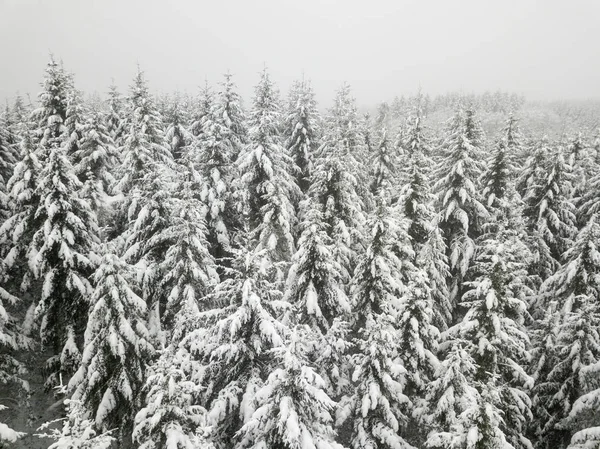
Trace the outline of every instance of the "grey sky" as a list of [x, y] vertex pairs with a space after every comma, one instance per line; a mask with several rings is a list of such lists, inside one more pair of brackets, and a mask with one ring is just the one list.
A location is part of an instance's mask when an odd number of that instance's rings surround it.
[[75, 73], [77, 86], [87, 92], [105, 92], [113, 77], [123, 90], [128, 86], [138, 61], [145, 71], [153, 89], [160, 91], [181, 90], [195, 92], [206, 76], [211, 83], [220, 81], [223, 71], [231, 70], [243, 95], [248, 98], [265, 62], [269, 67], [274, 79], [283, 91], [303, 73], [312, 80], [320, 102], [327, 104], [342, 81], [349, 81], [360, 104], [372, 104], [402, 94], [414, 93], [419, 87], [432, 94], [458, 90], [473, 92], [500, 89], [522, 93], [533, 99], [600, 97], [600, 1], [596, 0], [367, 0], [0, 0], [0, 99], [11, 96], [17, 91], [36, 94], [50, 50], [63, 61], [66, 68]]

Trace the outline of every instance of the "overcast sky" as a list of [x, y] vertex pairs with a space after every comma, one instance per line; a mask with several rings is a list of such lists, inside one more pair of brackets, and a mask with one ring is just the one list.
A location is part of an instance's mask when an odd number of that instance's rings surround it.
[[155, 91], [196, 91], [206, 77], [212, 83], [220, 81], [222, 72], [231, 70], [245, 99], [251, 94], [259, 72], [266, 63], [280, 88], [285, 92], [293, 80], [304, 75], [312, 80], [320, 102], [326, 105], [343, 80], [349, 82], [358, 101], [366, 106], [403, 94], [412, 94], [419, 88], [433, 95], [449, 91], [480, 92], [499, 89], [521, 93], [535, 99], [600, 97], [600, 0], [588, 0], [279, 0], [0, 0], [0, 99], [12, 96], [16, 92], [37, 94], [49, 53], [53, 52], [76, 77], [76, 86], [89, 93], [105, 93], [112, 77], [123, 90], [127, 87], [139, 63]]

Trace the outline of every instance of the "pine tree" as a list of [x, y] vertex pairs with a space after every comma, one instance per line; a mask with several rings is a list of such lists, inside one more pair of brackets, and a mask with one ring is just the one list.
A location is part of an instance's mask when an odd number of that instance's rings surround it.
[[294, 332], [286, 348], [279, 348], [272, 350], [274, 356], [281, 359], [281, 367], [274, 370], [269, 376], [264, 385], [256, 394], [257, 407], [249, 419], [238, 432], [240, 440], [237, 448], [279, 447], [292, 448], [318, 447], [324, 449], [344, 449], [341, 445], [335, 442], [335, 433], [332, 427], [331, 413], [335, 404], [325, 393], [326, 382], [309, 364], [308, 354], [312, 349], [307, 347], [306, 341], [312, 341], [311, 337], [305, 335], [310, 332], [309, 328], [299, 326]]
[[398, 203], [399, 213], [405, 217], [408, 222], [407, 234], [412, 246], [414, 257], [413, 265], [427, 274], [429, 289], [433, 298], [435, 311], [434, 315], [436, 327], [444, 330], [451, 319], [452, 307], [446, 281], [448, 275], [448, 264], [446, 254], [446, 246], [438, 224], [439, 219], [434, 208], [435, 196], [429, 189], [429, 173], [433, 163], [427, 155], [430, 151], [428, 141], [423, 132], [421, 119], [417, 116], [408, 128], [403, 147], [407, 153], [406, 167], [407, 181], [401, 190]]
[[[184, 189], [184, 193], [174, 204], [172, 215], [166, 228], [151, 238], [148, 244], [152, 247], [167, 247], [164, 258], [158, 261], [156, 269], [156, 278], [151, 280], [154, 285], [154, 291], [164, 310], [163, 319], [166, 328], [171, 329], [171, 334], [182, 331], [173, 327], [177, 316], [186, 303], [193, 303], [186, 306], [198, 309], [207, 307], [201, 307], [204, 298], [220, 280], [215, 268], [215, 262], [208, 251], [202, 206], [200, 202], [191, 196], [189, 189]], [[173, 338], [170, 334], [168, 342]]]
[[180, 346], [188, 348], [192, 355], [201, 365], [192, 380], [196, 384], [206, 386], [202, 403], [208, 409], [208, 424], [213, 426], [217, 447], [229, 447], [238, 440], [233, 436], [250, 418], [255, 409], [255, 395], [274, 366], [270, 349], [283, 346], [288, 330], [277, 318], [289, 304], [281, 301], [281, 294], [272, 280], [274, 267], [270, 262], [265, 250], [249, 250], [251, 239], [247, 232], [236, 246], [243, 249], [235, 250], [232, 265], [225, 280], [219, 284], [207, 300], [214, 306], [200, 315], [198, 321], [205, 324], [199, 326], [185, 337]]
[[[35, 311], [36, 317], [41, 320], [40, 332], [43, 344], [49, 345], [56, 354], [48, 360], [46, 369], [51, 373], [47, 386], [58, 383], [60, 374], [64, 373], [69, 374], [76, 369], [80, 354], [76, 343], [84, 328], [88, 310], [88, 301], [92, 288], [89, 279], [96, 266], [95, 246], [98, 242], [98, 232], [96, 219], [88, 203], [78, 197], [77, 193], [81, 186], [67, 157], [64, 148], [54, 147], [51, 151], [46, 165], [40, 173], [39, 184], [35, 194], [40, 198], [38, 207], [34, 217], [39, 222], [28, 251], [29, 264], [36, 278], [42, 279], [41, 295]], [[43, 216], [43, 222], [39, 221]]]
[[289, 262], [294, 250], [294, 242], [291, 234], [295, 215], [291, 201], [300, 197], [299, 189], [289, 171], [291, 163], [281, 144], [279, 131], [280, 125], [280, 112], [276, 90], [265, 68], [256, 87], [253, 108], [248, 122], [249, 130], [249, 142], [244, 148], [238, 159], [238, 170], [241, 175], [238, 190], [241, 194], [242, 207], [248, 218], [250, 229], [256, 233], [260, 248], [267, 249], [272, 262]]
[[438, 181], [435, 186], [438, 196], [441, 219], [440, 224], [447, 245], [450, 270], [449, 284], [451, 297], [455, 300], [461, 295], [461, 285], [475, 252], [475, 239], [481, 235], [483, 225], [488, 217], [488, 212], [482, 202], [475, 182], [481, 172], [481, 159], [483, 132], [473, 110], [468, 110], [464, 113], [458, 112], [453, 119], [448, 136], [443, 145], [443, 156], [437, 169]]
[[290, 92], [284, 126], [285, 146], [294, 164], [296, 182], [302, 192], [306, 193], [310, 184], [309, 180], [312, 160], [319, 144], [320, 136], [319, 124], [320, 120], [313, 90], [310, 82], [303, 80], [294, 83]]
[[81, 403], [86, 412], [86, 416], [93, 420], [95, 429], [103, 432], [119, 427], [119, 442], [129, 435], [132, 429], [134, 417], [140, 403], [140, 391], [145, 379], [145, 367], [154, 352], [146, 325], [146, 304], [135, 292], [135, 275], [132, 268], [115, 255], [107, 253], [103, 257], [94, 276], [96, 287], [91, 298], [91, 306], [85, 336], [83, 355], [79, 368], [69, 383], [69, 391], [73, 393], [71, 399]]
[[66, 155], [73, 166], [77, 166], [79, 162], [78, 156], [80, 156], [81, 141], [83, 137], [83, 129], [87, 113], [84, 106], [81, 92], [70, 86], [66, 97], [66, 114], [64, 124], [64, 134]]
[[214, 105], [214, 95], [207, 81], [201, 91], [193, 114], [193, 118], [190, 127], [191, 135], [199, 138], [204, 131], [204, 122], [206, 118], [210, 113]]
[[570, 197], [572, 189], [572, 174], [569, 167], [565, 162], [562, 152], [559, 148], [553, 156], [553, 162], [546, 173], [546, 177], [541, 186], [539, 201], [536, 205], [537, 217], [535, 224], [535, 230], [541, 237], [548, 248], [551, 256], [556, 262], [556, 268], [561, 261], [564, 252], [571, 246], [577, 230], [576, 226], [575, 207]]
[[383, 307], [399, 306], [400, 298], [406, 291], [406, 280], [414, 271], [414, 266], [405, 267], [394, 250], [394, 246], [398, 240], [402, 240], [399, 236], [400, 230], [398, 224], [389, 211], [389, 207], [385, 205], [385, 200], [381, 199], [379, 205], [372, 218], [368, 221], [367, 226], [370, 231], [369, 243], [365, 253], [361, 255], [360, 260], [355, 270], [351, 290], [351, 296], [353, 300], [354, 322], [357, 329], [363, 326], [369, 315], [383, 313]]
[[48, 433], [35, 434], [37, 436], [57, 441], [50, 445], [48, 449], [111, 449], [116, 440], [113, 435], [115, 429], [102, 433], [98, 434], [94, 429], [93, 421], [88, 418], [85, 409], [80, 402], [67, 399], [65, 402], [68, 417], [45, 423], [37, 430], [42, 431], [46, 429], [51, 425], [63, 422], [61, 430], [54, 428]]

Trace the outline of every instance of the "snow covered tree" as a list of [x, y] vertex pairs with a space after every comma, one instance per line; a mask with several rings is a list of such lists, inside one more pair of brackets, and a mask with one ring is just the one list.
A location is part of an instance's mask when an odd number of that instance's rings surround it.
[[394, 159], [394, 154], [391, 145], [387, 136], [387, 129], [384, 128], [380, 130], [378, 142], [375, 151], [371, 157], [371, 167], [373, 174], [373, 178], [370, 185], [371, 191], [373, 195], [377, 195], [383, 189], [390, 191], [395, 184], [396, 163]]
[[125, 114], [125, 107], [122, 96], [119, 92], [117, 87], [113, 82], [109, 88], [108, 97], [106, 101], [108, 107], [108, 111], [105, 117], [105, 126], [108, 133], [117, 148], [121, 147], [123, 143], [125, 133], [127, 128], [127, 124]]
[[406, 232], [412, 246], [414, 257], [413, 264], [419, 269], [427, 273], [429, 288], [434, 300], [436, 326], [441, 329], [445, 329], [451, 319], [452, 307], [446, 281], [448, 275], [448, 267], [445, 243], [439, 227], [439, 217], [434, 208], [436, 196], [430, 190], [429, 173], [433, 163], [427, 155], [430, 151], [428, 141], [423, 132], [420, 118], [416, 117], [409, 125], [403, 144], [403, 148], [406, 153], [406, 183], [401, 189], [397, 206], [398, 214], [404, 216], [408, 223]]
[[104, 117], [99, 112], [91, 112], [81, 128], [81, 137], [77, 151], [73, 156], [77, 163], [74, 168], [83, 185], [81, 195], [88, 200], [93, 209], [100, 214], [101, 210], [105, 205], [105, 196], [110, 193], [115, 181], [112, 171], [118, 164], [118, 153], [113, 141], [104, 125]]
[[243, 147], [247, 142], [247, 136], [246, 117], [242, 105], [242, 101], [240, 96], [236, 90], [236, 86], [232, 79], [232, 75], [228, 73], [224, 75], [224, 80], [221, 84], [221, 87], [215, 102], [215, 110], [214, 115], [220, 119], [228, 131], [227, 137], [233, 150], [233, 161], [237, 158]]
[[361, 255], [354, 273], [351, 290], [351, 296], [353, 301], [354, 319], [355, 327], [360, 329], [371, 314], [381, 314], [384, 307], [398, 306], [402, 295], [406, 292], [406, 280], [414, 271], [414, 266], [408, 261], [401, 261], [394, 250], [397, 241], [402, 239], [399, 235], [400, 230], [397, 222], [390, 213], [389, 206], [385, 205], [384, 200], [380, 200], [380, 203], [372, 218], [368, 221], [367, 226], [370, 231], [370, 238], [365, 253]]
[[[186, 303], [191, 303], [187, 307], [201, 308], [201, 303], [203, 299], [219, 281], [219, 277], [216, 271], [215, 262], [209, 253], [206, 238], [206, 230], [203, 218], [203, 212], [201, 203], [190, 195], [189, 189], [184, 189], [184, 193], [181, 197], [177, 198], [173, 208], [172, 215], [166, 228], [150, 238], [148, 245], [152, 247], [167, 247], [164, 257], [157, 261], [156, 272], [151, 281], [154, 285], [153, 291], [161, 305], [161, 314], [164, 325], [173, 332], [180, 332], [180, 329], [172, 328], [177, 316]], [[170, 335], [168, 341], [172, 340]]]
[[140, 449], [189, 449], [193, 448], [212, 449], [210, 431], [206, 424], [206, 410], [198, 405], [194, 405], [194, 401], [199, 395], [202, 387], [189, 380], [189, 354], [184, 350], [174, 352], [172, 346], [163, 351], [159, 359], [149, 370], [144, 388], [146, 395], [146, 404], [137, 414], [135, 418], [136, 423], [133, 432], [133, 439]]
[[390, 314], [387, 305], [384, 305], [382, 314], [370, 314], [362, 330], [358, 344], [359, 352], [352, 357], [352, 363], [355, 367], [352, 377], [354, 389], [352, 394], [343, 398], [340, 402], [337, 417], [338, 426], [347, 420], [351, 422], [352, 428], [349, 445], [354, 449], [389, 448], [412, 449], [411, 445], [406, 442], [405, 437], [407, 430], [406, 426], [412, 404], [404, 392], [406, 371], [398, 359], [397, 340], [397, 332], [394, 326], [393, 318]]
[[62, 423], [61, 429], [51, 429], [49, 433], [35, 434], [41, 438], [48, 438], [56, 441], [51, 444], [48, 449], [111, 449], [116, 440], [113, 429], [103, 433], [99, 433], [95, 430], [93, 421], [88, 418], [88, 414], [80, 402], [67, 399], [65, 402], [67, 409], [67, 418], [57, 420], [45, 423], [37, 431], [43, 431], [53, 424]]
[[190, 126], [190, 131], [193, 137], [200, 137], [204, 130], [204, 122], [214, 106], [214, 94], [207, 81], [206, 81], [203, 89], [201, 89], [198, 99], [193, 112], [192, 120]]
[[237, 152], [236, 145], [236, 137], [226, 125], [217, 104], [213, 106], [203, 120], [203, 132], [195, 139], [187, 150], [183, 159], [197, 171], [200, 177], [199, 197], [206, 206], [206, 223], [208, 232], [207, 237], [211, 254], [219, 264], [224, 264], [231, 244], [232, 234], [237, 224], [237, 220], [234, 213], [233, 194], [233, 182], [235, 178], [235, 168], [233, 160]]
[[281, 300], [281, 294], [272, 280], [274, 267], [270, 262], [265, 250], [248, 250], [250, 238], [246, 232], [243, 239], [237, 246], [245, 249], [235, 250], [232, 265], [226, 278], [207, 299], [214, 306], [199, 315], [199, 323], [205, 323], [185, 336], [180, 346], [186, 347], [201, 366], [191, 380], [197, 384], [205, 386], [202, 403], [208, 410], [208, 424], [213, 427], [217, 448], [230, 447], [238, 440], [234, 435], [251, 417], [255, 409], [256, 392], [262, 387], [263, 381], [274, 367], [270, 349], [283, 346], [288, 330], [277, 318], [290, 304]]
[[[9, 385], [14, 386], [16, 391], [29, 391], [29, 384], [23, 379], [26, 369], [24, 365], [13, 356], [19, 351], [31, 349], [32, 345], [32, 341], [24, 334], [14, 318], [9, 312], [9, 306], [15, 306], [20, 300], [8, 292], [4, 288], [0, 287], [0, 385]], [[0, 445], [3, 442], [14, 442], [25, 434], [13, 430], [6, 424], [0, 420]], [[1, 270], [0, 273], [0, 281], [6, 282], [5, 275]], [[0, 412], [8, 408], [0, 403]]]
[[39, 203], [39, 196], [36, 190], [37, 177], [40, 171], [41, 167], [34, 150], [30, 135], [26, 131], [21, 144], [21, 160], [16, 164], [13, 175], [7, 182], [8, 199], [12, 207], [12, 215], [0, 226], [0, 249], [4, 258], [5, 270], [10, 270], [12, 279], [16, 284], [21, 281], [21, 290], [25, 291], [29, 288], [32, 276], [26, 262], [26, 254], [30, 246], [35, 230], [41, 226], [44, 217], [36, 217], [37, 208]]
[[600, 226], [596, 223], [596, 218], [592, 218], [586, 227], [580, 231], [574, 245], [566, 252], [564, 265], [541, 286], [541, 295], [543, 304], [537, 306], [547, 312], [537, 325], [535, 334], [536, 354], [535, 363], [537, 384], [534, 389], [537, 422], [534, 431], [541, 441], [560, 441], [561, 447], [566, 447], [572, 435], [568, 427], [561, 427], [561, 421], [568, 416], [575, 401], [582, 393], [580, 381], [580, 372], [585, 366], [594, 364], [600, 360], [598, 341], [598, 325], [600, 318], [600, 308], [597, 301], [600, 296], [600, 283], [598, 277], [600, 270], [600, 254], [597, 247], [600, 236]]
[[572, 183], [572, 174], [569, 167], [566, 163], [560, 147], [552, 156], [553, 162], [549, 167], [544, 180], [541, 184], [539, 200], [535, 207], [537, 214], [535, 225], [535, 230], [541, 237], [548, 248], [551, 256], [556, 262], [556, 268], [562, 259], [563, 254], [571, 245], [577, 232], [575, 211], [575, 207], [571, 199]]
[[118, 427], [120, 442], [131, 433], [135, 414], [140, 404], [140, 389], [144, 383], [146, 366], [154, 351], [146, 325], [146, 304], [134, 291], [136, 284], [133, 269], [115, 255], [108, 253], [103, 256], [94, 278], [96, 287], [90, 300], [91, 306], [85, 336], [83, 355], [78, 369], [71, 379], [68, 387], [72, 400], [80, 402], [86, 412], [85, 416], [94, 422], [94, 429], [104, 432]]
[[67, 117], [68, 99], [68, 94], [72, 86], [72, 79], [63, 69], [62, 64], [58, 64], [51, 55], [50, 60], [46, 68], [46, 76], [43, 81], [42, 86], [43, 90], [38, 94], [39, 105], [31, 114], [32, 121], [34, 122], [36, 151], [37, 158], [43, 165], [49, 156], [50, 148], [55, 140], [61, 138], [66, 131], [65, 122]]
[[78, 197], [77, 193], [81, 186], [67, 157], [64, 148], [52, 147], [47, 164], [40, 173], [38, 186], [36, 192], [40, 199], [35, 219], [43, 218], [33, 236], [31, 246], [28, 250], [29, 264], [36, 278], [42, 279], [41, 294], [34, 313], [41, 322], [40, 332], [43, 344], [50, 346], [56, 354], [48, 360], [46, 370], [51, 373], [48, 382], [48, 386], [58, 383], [60, 374], [71, 374], [76, 368], [80, 354], [76, 344], [84, 329], [88, 311], [88, 301], [92, 288], [89, 279], [96, 266], [95, 246], [99, 241], [96, 219], [88, 203]]
[[84, 107], [81, 92], [70, 86], [67, 95], [67, 102], [66, 115], [64, 123], [64, 142], [66, 154], [73, 166], [77, 166], [79, 162], [78, 158], [80, 151], [81, 140], [83, 136], [83, 127], [87, 112]]
[[272, 262], [289, 262], [294, 250], [292, 231], [295, 216], [292, 201], [299, 198], [300, 191], [289, 171], [292, 162], [282, 146], [279, 131], [281, 118], [276, 89], [265, 68], [261, 74], [261, 78], [255, 89], [254, 103], [248, 122], [249, 131], [248, 135], [249, 141], [240, 154], [238, 160], [238, 170], [241, 174], [237, 191], [242, 195], [241, 204], [251, 229], [256, 233], [256, 238], [261, 248], [267, 249]]
[[531, 418], [531, 401], [525, 391], [532, 386], [532, 380], [523, 366], [530, 360], [529, 341], [524, 325], [528, 314], [525, 299], [533, 294], [523, 281], [526, 274], [527, 260], [527, 248], [511, 230], [500, 228], [497, 233], [491, 234], [482, 241], [481, 247], [472, 267], [470, 277], [474, 280], [466, 283], [466, 291], [462, 298], [462, 305], [468, 310], [462, 321], [449, 329], [447, 333], [467, 342], [465, 349], [470, 352], [475, 364], [473, 380], [494, 389], [500, 400], [494, 405], [502, 412], [503, 422], [499, 424], [500, 429], [514, 448], [530, 448], [530, 442], [524, 437], [525, 427]]
[[447, 245], [450, 270], [449, 289], [454, 302], [462, 294], [461, 285], [475, 253], [475, 239], [481, 235], [483, 225], [488, 217], [488, 212], [483, 204], [476, 183], [477, 179], [482, 171], [481, 162], [483, 139], [483, 131], [472, 109], [465, 112], [459, 111], [452, 120], [449, 134], [443, 144], [443, 155], [437, 170], [438, 181], [435, 186], [438, 196], [440, 215], [440, 225]]
[[[599, 409], [600, 411], [600, 386], [598, 382], [600, 378], [600, 361], [584, 367], [580, 370], [580, 380], [582, 389], [585, 393], [580, 396], [575, 402], [567, 418], [561, 423], [561, 427], [565, 427], [575, 431], [568, 449], [583, 449], [596, 447], [600, 442]], [[596, 328], [593, 336], [597, 347], [596, 352], [600, 354], [600, 341]]]
[[335, 404], [325, 393], [326, 382], [309, 364], [308, 354], [313, 350], [305, 343], [313, 339], [304, 335], [311, 332], [308, 327], [299, 326], [294, 332], [290, 341], [285, 348], [278, 348], [271, 350], [272, 355], [281, 361], [282, 366], [271, 372], [263, 387], [256, 392], [257, 408], [238, 432], [239, 442], [235, 448], [275, 447], [300, 449], [308, 447], [316, 447], [324, 449], [344, 449], [341, 445], [335, 442], [335, 433], [332, 427], [333, 420], [331, 414]]
[[13, 173], [14, 167], [17, 161], [17, 156], [10, 143], [10, 132], [5, 121], [0, 123], [0, 219], [0, 223], [4, 221], [9, 213], [9, 207], [7, 193], [7, 184]]
[[174, 160], [179, 160], [182, 156], [184, 152], [184, 148], [190, 143], [192, 136], [186, 129], [187, 121], [185, 114], [186, 111], [181, 99], [177, 94], [173, 99], [168, 115], [166, 119], [168, 123], [165, 133], [165, 138], [169, 145]]
[[294, 83], [290, 92], [284, 125], [285, 146], [294, 164], [296, 182], [302, 192], [306, 193], [310, 184], [309, 178], [312, 160], [319, 144], [320, 132], [319, 128], [320, 120], [311, 84], [303, 79]]
[[350, 313], [350, 305], [342, 285], [343, 280], [348, 278], [348, 275], [332, 256], [332, 241], [328, 235], [320, 205], [306, 199], [302, 206], [304, 212], [305, 219], [301, 226], [303, 230], [298, 243], [298, 249], [293, 258], [287, 282], [286, 299], [292, 304], [296, 322], [303, 324], [308, 324], [313, 331], [319, 331], [324, 334], [329, 330], [335, 318], [342, 318]]

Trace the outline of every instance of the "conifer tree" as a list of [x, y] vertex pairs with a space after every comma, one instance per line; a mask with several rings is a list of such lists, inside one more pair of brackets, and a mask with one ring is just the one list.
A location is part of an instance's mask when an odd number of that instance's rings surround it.
[[76, 343], [84, 328], [88, 310], [88, 300], [92, 290], [92, 286], [89, 279], [96, 266], [95, 246], [98, 242], [98, 231], [96, 219], [88, 203], [78, 197], [77, 193], [81, 186], [67, 157], [64, 148], [54, 147], [51, 151], [46, 165], [40, 173], [39, 182], [35, 193], [40, 199], [34, 218], [39, 221], [43, 217], [43, 222], [39, 222], [28, 251], [29, 264], [36, 278], [42, 280], [41, 295], [35, 311], [36, 316], [41, 322], [40, 331], [43, 343], [51, 347], [55, 354], [48, 360], [46, 369], [51, 373], [47, 386], [53, 385], [59, 381], [59, 374], [71, 374], [76, 368], [80, 354]]
[[387, 304], [382, 307], [383, 313], [369, 315], [362, 330], [359, 342], [359, 352], [353, 356], [352, 362], [355, 367], [352, 377], [354, 389], [352, 394], [343, 398], [340, 403], [337, 419], [338, 426], [350, 418], [352, 426], [350, 445], [353, 449], [382, 448], [413, 448], [403, 437], [407, 431], [406, 426], [412, 403], [404, 392], [406, 371], [397, 358], [397, 334]]
[[436, 327], [444, 330], [451, 319], [452, 307], [446, 280], [448, 276], [448, 267], [445, 243], [438, 224], [439, 219], [434, 208], [435, 196], [429, 189], [429, 173], [433, 163], [427, 155], [430, 151], [428, 141], [423, 132], [421, 120], [418, 116], [409, 125], [403, 145], [407, 154], [406, 164], [407, 182], [401, 190], [398, 205], [400, 212], [408, 220], [407, 234], [412, 246], [414, 257], [413, 265], [428, 274], [428, 284], [434, 303], [434, 314]]
[[[17, 324], [15, 319], [9, 312], [9, 307], [14, 306], [19, 303], [19, 299], [7, 292], [4, 288], [0, 287], [0, 385], [11, 385], [18, 391], [29, 391], [29, 384], [23, 379], [23, 375], [27, 372], [25, 366], [13, 356], [17, 351], [28, 350], [32, 348], [32, 341], [23, 333], [21, 328]], [[21, 437], [25, 434], [16, 431], [0, 420], [0, 445], [3, 442], [16, 442]], [[0, 279], [5, 282], [5, 273], [0, 272]], [[0, 403], [0, 412], [8, 408]]]
[[556, 441], [563, 447], [567, 446], [573, 433], [568, 426], [562, 426], [561, 421], [568, 416], [577, 398], [583, 393], [580, 382], [580, 372], [587, 365], [592, 365], [600, 360], [598, 336], [600, 284], [597, 277], [600, 272], [600, 255], [597, 248], [600, 228], [594, 217], [579, 233], [574, 245], [566, 252], [564, 265], [541, 286], [542, 305], [537, 306], [546, 312], [536, 327], [535, 338], [536, 352], [534, 362], [536, 381], [534, 402], [537, 418], [534, 429], [539, 442], [539, 447], [543, 447], [544, 441]]
[[46, 76], [43, 81], [42, 86], [43, 90], [38, 94], [39, 106], [32, 111], [31, 117], [35, 131], [35, 135], [34, 143], [37, 147], [36, 149], [37, 157], [40, 163], [44, 164], [48, 158], [51, 146], [66, 132], [65, 122], [67, 117], [68, 97], [69, 92], [72, 86], [72, 79], [63, 69], [62, 64], [58, 64], [51, 55], [50, 60], [46, 68]]
[[455, 301], [461, 294], [461, 284], [475, 254], [475, 239], [481, 235], [483, 225], [488, 217], [488, 212], [483, 204], [476, 184], [478, 176], [482, 172], [481, 159], [483, 132], [474, 112], [468, 109], [465, 113], [458, 112], [452, 120], [448, 136], [443, 145], [443, 156], [437, 169], [438, 181], [435, 186], [438, 196], [441, 219], [440, 224], [447, 245], [450, 273], [449, 284], [451, 297]]
[[144, 388], [146, 392], [146, 404], [137, 414], [135, 418], [136, 423], [133, 433], [133, 440], [138, 444], [140, 449], [158, 449], [162, 448], [183, 449], [194, 448], [213, 449], [210, 432], [206, 425], [206, 410], [202, 407], [194, 404], [194, 400], [200, 395], [201, 387], [190, 380], [188, 371], [189, 357], [185, 350], [180, 350], [174, 353], [174, 347], [165, 349], [156, 363], [150, 368]]
[[66, 155], [73, 166], [78, 166], [80, 153], [81, 141], [83, 137], [83, 128], [87, 112], [84, 107], [81, 92], [70, 86], [67, 92], [67, 103], [66, 114], [64, 124], [64, 135]]
[[247, 134], [246, 117], [242, 105], [242, 101], [240, 96], [236, 90], [236, 86], [232, 79], [232, 75], [228, 72], [224, 77], [215, 105], [215, 116], [219, 118], [228, 131], [227, 137], [233, 150], [233, 160], [236, 160], [243, 147], [247, 142]]
[[294, 83], [290, 92], [284, 126], [285, 146], [294, 164], [296, 182], [303, 193], [307, 193], [310, 183], [309, 179], [312, 160], [319, 144], [320, 133], [319, 126], [320, 120], [313, 90], [310, 82], [303, 80]]
[[333, 420], [331, 414], [335, 404], [325, 393], [326, 384], [323, 378], [310, 366], [307, 355], [311, 350], [305, 342], [313, 340], [305, 335], [311, 331], [300, 326], [295, 330], [287, 347], [272, 350], [273, 355], [281, 359], [281, 366], [270, 373], [264, 385], [256, 394], [257, 407], [238, 433], [240, 440], [236, 448], [279, 447], [299, 448], [316, 447], [324, 449], [344, 449], [341, 445], [335, 442], [335, 433], [332, 427]]
[[176, 95], [171, 104], [168, 115], [166, 118], [168, 123], [165, 133], [165, 138], [170, 148], [174, 160], [179, 160], [183, 155], [185, 147], [190, 144], [192, 136], [186, 129], [186, 123], [185, 108], [178, 94]]
[[481, 384], [480, 394], [486, 401], [486, 392], [481, 387], [491, 388], [498, 399], [494, 404], [502, 414], [503, 420], [496, 425], [514, 448], [528, 448], [531, 444], [524, 436], [526, 425], [531, 418], [531, 402], [525, 390], [532, 386], [532, 380], [526, 372], [525, 365], [529, 360], [529, 339], [524, 327], [527, 311], [525, 300], [532, 293], [524, 283], [527, 264], [526, 247], [510, 229], [503, 229], [501, 224], [498, 231], [489, 235], [482, 241], [480, 250], [471, 269], [471, 281], [466, 283], [467, 290], [461, 300], [467, 312], [463, 320], [447, 331], [466, 342], [465, 349], [471, 353], [475, 366], [472, 380]]
[[379, 135], [379, 140], [376, 148], [371, 158], [371, 163], [370, 165], [373, 172], [373, 178], [370, 185], [371, 191], [375, 196], [383, 189], [390, 191], [395, 182], [396, 163], [394, 159], [394, 154], [392, 150], [391, 145], [387, 136], [387, 129], [381, 128]]
[[260, 248], [266, 249], [272, 262], [289, 262], [294, 250], [292, 231], [295, 215], [291, 201], [299, 197], [299, 189], [289, 171], [291, 162], [282, 146], [279, 131], [281, 118], [276, 90], [265, 68], [255, 90], [254, 105], [248, 122], [249, 130], [249, 142], [244, 148], [238, 158], [238, 170], [241, 174], [238, 191], [242, 196], [241, 200], [244, 213], [248, 217], [250, 229], [254, 231]]
[[127, 127], [124, 102], [122, 97], [118, 90], [117, 86], [113, 82], [109, 87], [108, 97], [106, 101], [108, 107], [108, 111], [105, 117], [105, 126], [108, 134], [111, 138], [117, 148], [121, 147], [123, 143], [124, 137]]
[[207, 237], [211, 254], [219, 264], [224, 264], [231, 244], [232, 234], [237, 224], [234, 212], [233, 183], [236, 171], [233, 162], [236, 152], [237, 138], [226, 125], [218, 104], [215, 104], [203, 120], [203, 132], [193, 140], [184, 157], [186, 163], [191, 164], [200, 177], [199, 196], [207, 208], [206, 223], [208, 232]]
[[107, 253], [103, 257], [94, 276], [96, 286], [90, 301], [91, 305], [85, 336], [83, 355], [79, 368], [69, 383], [69, 391], [73, 393], [71, 399], [81, 403], [89, 419], [93, 420], [95, 429], [104, 432], [115, 428], [119, 428], [119, 441], [123, 443], [124, 438], [131, 433], [135, 414], [140, 404], [140, 391], [145, 379], [145, 368], [154, 351], [146, 325], [146, 304], [135, 292], [135, 275], [132, 268], [115, 255]]
[[207, 81], [206, 81], [203, 89], [201, 89], [195, 109], [193, 113], [192, 121], [190, 127], [191, 134], [195, 137], [200, 137], [204, 130], [204, 122], [214, 106], [214, 94]]
[[302, 224], [303, 231], [298, 242], [298, 249], [293, 257], [287, 283], [286, 299], [292, 304], [297, 323], [306, 324], [315, 332], [320, 332], [324, 334], [329, 330], [336, 318], [343, 318], [350, 313], [350, 305], [342, 285], [343, 279], [348, 279], [348, 274], [333, 257], [332, 241], [328, 234], [320, 205], [307, 199], [302, 206], [305, 218]]
[[274, 368], [270, 350], [284, 345], [287, 329], [277, 318], [288, 304], [281, 301], [281, 294], [272, 281], [273, 276], [270, 272], [274, 269], [265, 250], [249, 250], [251, 237], [246, 232], [244, 240], [236, 246], [244, 249], [235, 250], [231, 268], [225, 280], [219, 284], [208, 299], [214, 306], [200, 315], [198, 321], [208, 323], [187, 334], [180, 345], [188, 348], [193, 356], [201, 365], [192, 380], [196, 384], [205, 386], [202, 403], [208, 410], [208, 424], [213, 427], [217, 447], [228, 447], [240, 440], [234, 435], [251, 417], [256, 407], [255, 401], [256, 393], [263, 385], [263, 381]]

